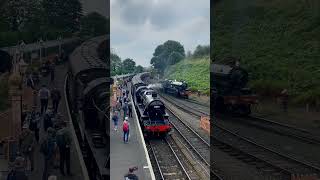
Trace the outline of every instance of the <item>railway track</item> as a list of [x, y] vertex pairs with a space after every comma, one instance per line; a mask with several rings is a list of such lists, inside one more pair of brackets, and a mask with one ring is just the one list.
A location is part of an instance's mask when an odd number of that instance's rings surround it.
[[184, 180], [189, 180], [194, 179], [196, 178], [191, 178], [190, 174], [189, 176], [190, 171], [189, 169], [185, 167], [185, 162], [181, 160], [181, 154], [178, 147], [172, 144], [174, 143], [172, 141], [169, 136], [168, 138], [164, 139], [151, 140], [149, 141], [149, 145], [151, 150], [152, 160], [155, 162], [156, 168], [154, 168], [155, 174], [157, 180], [173, 180], [177, 179]]
[[210, 175], [210, 146], [209, 142], [207, 142], [196, 132], [188, 125], [181, 120], [178, 115], [175, 114], [172, 110], [167, 108], [171, 115], [169, 120], [175, 130], [175, 134], [178, 138], [182, 140], [184, 145], [194, 154], [198, 157], [199, 161], [203, 163], [203, 168], [205, 172], [206, 170], [206, 174]]
[[244, 122], [256, 127], [263, 129], [268, 129], [266, 130], [271, 131], [279, 134], [284, 135], [298, 139], [301, 141], [312, 144], [320, 145], [320, 139], [314, 135], [312, 134], [307, 130], [298, 128], [284, 124], [263, 118], [254, 116], [250, 116]]
[[[181, 103], [177, 103], [174, 99], [166, 95], [160, 94], [161, 97], [165, 100], [171, 103], [172, 104], [173, 104], [180, 109], [193, 115], [197, 117], [206, 116], [210, 116], [210, 113], [203, 110], [194, 106], [188, 105], [185, 103], [186, 104]], [[199, 104], [196, 105], [199, 106]]]
[[292, 175], [320, 175], [320, 168], [311, 165], [305, 162], [302, 162], [292, 157], [287, 156], [251, 141], [232, 132], [219, 125], [215, 124], [213, 127], [214, 134], [213, 139], [213, 147], [216, 147], [245, 162], [254, 166], [259, 169], [266, 174], [271, 175], [276, 178], [283, 179], [290, 179]]

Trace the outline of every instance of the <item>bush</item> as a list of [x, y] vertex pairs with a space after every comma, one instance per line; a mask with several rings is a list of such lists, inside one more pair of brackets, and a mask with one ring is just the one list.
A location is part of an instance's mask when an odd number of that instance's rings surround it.
[[278, 96], [281, 92], [281, 91], [287, 87], [285, 82], [281, 81], [269, 80], [260, 79], [262, 80], [258, 80], [252, 81], [250, 85], [249, 85], [252, 89], [252, 90], [262, 96], [269, 96], [274, 97]]
[[294, 98], [292, 102], [295, 104], [299, 105], [304, 104], [308, 104], [314, 106], [319, 106], [320, 104], [320, 88], [315, 88], [317, 89], [312, 89], [303, 93], [300, 94]]
[[205, 94], [209, 94], [210, 90], [210, 61], [208, 57], [204, 57], [206, 58], [195, 58], [185, 59], [178, 63], [174, 65], [170, 66], [165, 71], [165, 73], [164, 78], [169, 79], [175, 79], [181, 81], [183, 80], [186, 81], [191, 91], [201, 91], [201, 93]]

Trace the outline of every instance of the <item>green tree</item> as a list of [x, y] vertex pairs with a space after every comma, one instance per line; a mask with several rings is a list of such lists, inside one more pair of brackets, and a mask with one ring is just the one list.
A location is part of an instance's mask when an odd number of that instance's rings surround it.
[[107, 19], [103, 16], [96, 12], [92, 12], [81, 18], [81, 35], [86, 36], [97, 36], [105, 34], [107, 34], [108, 26]]
[[41, 5], [38, 0], [6, 0], [8, 1], [3, 1], [1, 4], [0, 10], [1, 14], [0, 16], [3, 22], [6, 22], [9, 26], [10, 31], [24, 31], [27, 25], [36, 21], [38, 21], [40, 15], [39, 12], [41, 12]]
[[111, 76], [117, 75], [118, 74], [122, 74], [122, 66], [121, 59], [117, 54], [113, 53], [110, 54], [111, 72]]
[[132, 59], [128, 58], [126, 59], [122, 62], [122, 73], [124, 74], [133, 73], [135, 70], [135, 64], [136, 64]]
[[137, 73], [141, 73], [145, 70], [144, 69], [141, 65], [139, 65], [135, 67], [135, 71], [133, 72]]
[[48, 0], [44, 0], [42, 1], [45, 14], [46, 22], [52, 27], [59, 28], [57, 29], [62, 29], [68, 32], [75, 32], [79, 30], [80, 26], [80, 21], [82, 14], [82, 6], [79, 0], [54, 0], [56, 1]]
[[207, 56], [211, 55], [210, 54], [210, 46], [208, 45], [203, 46], [199, 45], [198, 45], [195, 50], [193, 54], [193, 57], [197, 58]]
[[165, 68], [170, 65], [176, 64], [178, 62], [185, 58], [185, 52], [184, 48], [179, 42], [171, 40], [169, 40], [164, 43], [164, 44], [157, 46], [154, 53], [153, 52], [153, 57], [150, 62], [150, 63], [154, 68], [159, 70], [159, 72], [163, 73]]

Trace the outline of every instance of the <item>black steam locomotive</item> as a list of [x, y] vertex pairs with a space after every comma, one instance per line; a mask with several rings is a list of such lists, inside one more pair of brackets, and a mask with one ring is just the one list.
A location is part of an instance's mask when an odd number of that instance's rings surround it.
[[164, 103], [160, 99], [155, 91], [147, 87], [148, 85], [143, 82], [142, 79], [149, 74], [147, 73], [140, 73], [133, 77], [131, 81], [132, 82], [131, 91], [133, 99], [142, 130], [145, 136], [164, 136], [171, 131], [172, 127], [168, 120], [169, 116], [166, 112]]
[[182, 81], [183, 82], [172, 80], [166, 80], [161, 83], [162, 85], [162, 90], [164, 93], [171, 94], [177, 97], [188, 98], [189, 96], [188, 86], [186, 82]]
[[69, 67], [69, 71], [67, 81], [67, 93], [69, 104], [72, 114], [72, 118], [79, 144], [81, 145], [82, 154], [87, 168], [90, 179], [110, 179], [109, 168], [109, 110], [109, 96], [110, 78], [108, 72], [109, 68], [107, 56], [101, 56], [101, 54], [108, 52], [109, 37], [105, 35], [88, 40], [83, 43], [77, 48], [73, 52], [70, 56]]
[[220, 64], [213, 63], [211, 66], [211, 102], [214, 112], [229, 112], [238, 114], [243, 115], [249, 115], [251, 112], [251, 106], [257, 103], [257, 96], [253, 94], [251, 90], [247, 87], [248, 79], [248, 72], [244, 69], [235, 64]]

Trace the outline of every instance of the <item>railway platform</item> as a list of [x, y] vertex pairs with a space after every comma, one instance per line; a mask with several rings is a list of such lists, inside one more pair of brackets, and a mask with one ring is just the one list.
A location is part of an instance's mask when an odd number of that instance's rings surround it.
[[[70, 152], [70, 163], [72, 176], [64, 176], [60, 173], [59, 168], [55, 168], [51, 166], [49, 168], [49, 174], [55, 176], [60, 180], [89, 180], [85, 166], [77, 139], [71, 121], [66, 102], [64, 91], [65, 76], [67, 71], [67, 64], [63, 64], [55, 67], [55, 72], [56, 76], [54, 82], [50, 82], [50, 76], [45, 77], [41, 77], [39, 85], [46, 84], [50, 91], [54, 87], [60, 90], [62, 97], [59, 106], [58, 111], [67, 122], [68, 120], [68, 127], [71, 132], [72, 136], [72, 142]], [[31, 173], [30, 169], [26, 171], [26, 176], [27, 174], [29, 180], [41, 180], [43, 172], [44, 167], [44, 163], [43, 156], [40, 152], [40, 143], [36, 143], [34, 151], [34, 169]], [[40, 139], [46, 135], [43, 128], [43, 121], [41, 121], [40, 128]], [[8, 171], [2, 171], [0, 174], [0, 180], [5, 180], [7, 177]], [[51, 105], [51, 101], [49, 99], [48, 107], [52, 106]], [[37, 104], [40, 105], [39, 99]], [[40, 106], [37, 107], [40, 108]]]
[[[114, 131], [113, 121], [110, 121], [110, 173], [111, 179], [123, 179], [125, 174], [128, 173], [129, 168], [134, 167], [138, 167], [138, 170], [134, 172], [139, 178], [139, 180], [155, 180], [154, 174], [144, 140], [135, 111], [133, 107], [133, 117], [129, 118], [130, 130], [129, 142], [124, 144], [123, 139], [122, 125], [123, 121], [123, 112], [121, 112], [121, 116], [118, 123], [118, 131]], [[115, 96], [111, 98], [117, 98]]]

